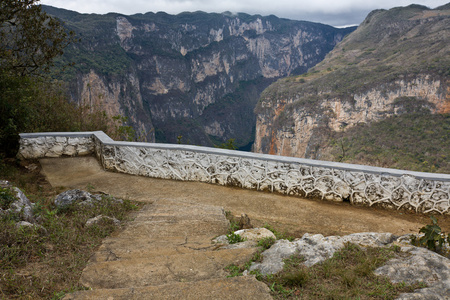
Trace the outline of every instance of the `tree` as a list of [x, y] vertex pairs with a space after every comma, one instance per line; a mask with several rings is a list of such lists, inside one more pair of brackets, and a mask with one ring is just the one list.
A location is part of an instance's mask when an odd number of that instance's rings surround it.
[[38, 4], [39, 0], [0, 0], [0, 66], [3, 72], [13, 75], [25, 76], [26, 75], [34, 75], [44, 71], [48, 71], [53, 63], [53, 59], [63, 53], [63, 49], [70, 43], [74, 41], [75, 37], [74, 33], [66, 30], [57, 19], [49, 16], [44, 12]]
[[[0, 0], [0, 152], [9, 156], [14, 156], [18, 148], [19, 132], [41, 130], [50, 130], [56, 126], [51, 125], [50, 119], [54, 120], [58, 116], [47, 116], [41, 111], [45, 107], [48, 111], [61, 113], [74, 111], [68, 102], [57, 101], [58, 97], [51, 98], [48, 94], [53, 92], [52, 84], [42, 76], [34, 76], [42, 74], [52, 66], [54, 58], [63, 53], [63, 49], [75, 39], [73, 33], [66, 30], [58, 20], [47, 15], [36, 2], [40, 0]], [[45, 128], [41, 125], [42, 121], [46, 122]], [[68, 118], [64, 118], [64, 122], [69, 122]], [[49, 107], [49, 104], [59, 107]]]

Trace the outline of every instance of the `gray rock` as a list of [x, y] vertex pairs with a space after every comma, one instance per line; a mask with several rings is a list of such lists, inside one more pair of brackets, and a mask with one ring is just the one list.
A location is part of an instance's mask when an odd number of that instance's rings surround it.
[[257, 242], [255, 241], [246, 241], [242, 242], [233, 244], [226, 244], [223, 246], [219, 248], [223, 249], [235, 249], [252, 248], [257, 247]]
[[290, 242], [286, 240], [279, 240], [269, 249], [262, 253], [263, 261], [259, 263], [255, 263], [250, 267], [249, 271], [258, 270], [265, 275], [274, 274], [282, 270], [284, 265], [283, 260], [295, 254], [302, 255], [305, 259], [304, 265], [308, 267], [321, 262], [331, 257], [337, 251], [343, 248], [346, 242], [354, 243], [361, 246], [380, 247], [395, 245], [401, 246], [401, 251], [406, 252], [411, 254], [411, 256], [392, 259], [375, 271], [375, 274], [387, 276], [393, 283], [404, 282], [410, 284], [420, 281], [425, 282], [429, 287], [420, 289], [412, 293], [403, 294], [397, 299], [450, 299], [450, 261], [449, 259], [427, 249], [413, 246], [410, 243], [410, 235], [402, 236], [398, 238], [389, 233], [359, 233], [349, 235], [343, 237], [335, 236], [324, 237], [319, 234], [312, 235], [307, 233], [300, 239]]
[[8, 209], [4, 210], [0, 210], [0, 215], [5, 215], [14, 214], [19, 216], [20, 220], [26, 221], [32, 223], [36, 223], [36, 220], [33, 214], [33, 205], [22, 191], [18, 188], [12, 186], [9, 182], [5, 180], [0, 180], [0, 187], [10, 189], [15, 195], [15, 201], [11, 203]]
[[20, 214], [22, 220], [27, 221], [31, 223], [35, 223], [36, 221], [33, 215], [33, 205], [25, 195], [19, 188], [15, 187], [13, 187], [13, 189], [16, 193], [16, 198], [17, 200], [10, 205], [10, 209], [14, 212]]
[[25, 221], [21, 221], [19, 222], [18, 222], [14, 225], [18, 228], [21, 228], [26, 227], [36, 229], [41, 233], [47, 234], [47, 230], [42, 226], [37, 224], [33, 224]]
[[264, 275], [273, 274], [280, 272], [283, 268], [284, 264], [283, 260], [299, 252], [295, 244], [290, 242], [287, 240], [279, 240], [267, 250], [262, 253], [263, 259], [262, 263], [253, 263], [249, 270], [251, 271], [258, 270]]
[[117, 219], [112, 217], [100, 215], [93, 218], [89, 219], [88, 219], [85, 225], [87, 227], [89, 227], [95, 225], [104, 220], [109, 220], [113, 222], [115, 226], [120, 226], [120, 221]]
[[[255, 247], [261, 239], [270, 237], [271, 238], [276, 239], [275, 235], [269, 230], [265, 228], [254, 228], [250, 229], [243, 229], [233, 232], [236, 234], [241, 236], [245, 241], [243, 242], [234, 244], [224, 247], [228, 249], [233, 248], [246, 248]], [[228, 245], [229, 243], [227, 239], [227, 235], [222, 235], [214, 239], [213, 238], [213, 243]]]
[[55, 205], [59, 208], [69, 206], [77, 202], [90, 201], [92, 201], [92, 195], [88, 192], [77, 189], [72, 189], [74, 190], [69, 190], [62, 193], [57, 196], [54, 202]]
[[103, 200], [103, 196], [108, 197], [114, 202], [123, 203], [123, 201], [110, 196], [98, 194], [92, 194], [86, 191], [81, 190], [77, 189], [72, 189], [74, 190], [69, 190], [62, 193], [57, 196], [54, 201], [55, 205], [59, 208], [66, 207], [76, 203], [77, 205], [84, 206], [92, 206], [96, 202]]
[[398, 258], [392, 259], [383, 266], [375, 270], [375, 274], [387, 276], [393, 283], [404, 282], [410, 284], [417, 282], [423, 282], [427, 284], [428, 288], [419, 289], [412, 293], [407, 293], [400, 295], [398, 299], [450, 299], [450, 260], [436, 253], [424, 248], [410, 246], [412, 247], [402, 247], [402, 250], [412, 255], [404, 258]]
[[313, 235], [306, 233], [303, 237], [292, 242], [285, 240], [279, 240], [270, 248], [262, 253], [263, 258], [262, 262], [253, 264], [250, 268], [250, 271], [255, 270], [259, 270], [263, 275], [274, 274], [282, 270], [284, 265], [283, 260], [295, 254], [302, 255], [305, 259], [304, 264], [308, 267], [325, 260], [329, 258], [338, 250], [344, 247], [345, 240], [341, 237], [335, 236], [325, 237], [320, 234]]

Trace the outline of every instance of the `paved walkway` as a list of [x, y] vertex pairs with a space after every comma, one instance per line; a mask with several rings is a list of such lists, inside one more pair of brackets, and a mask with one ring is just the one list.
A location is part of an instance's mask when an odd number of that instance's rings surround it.
[[268, 287], [252, 277], [244, 277], [228, 278], [224, 268], [231, 264], [243, 264], [250, 259], [255, 252], [255, 249], [218, 249], [210, 242], [213, 237], [227, 232], [228, 223], [220, 207], [170, 199], [156, 201], [139, 212], [134, 220], [117, 236], [106, 238], [83, 272], [79, 282], [93, 290], [77, 292], [64, 299], [229, 299], [271, 299]]

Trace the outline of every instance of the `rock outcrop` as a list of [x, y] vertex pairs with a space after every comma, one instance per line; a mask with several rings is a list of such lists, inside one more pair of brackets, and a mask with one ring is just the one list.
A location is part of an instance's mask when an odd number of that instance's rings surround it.
[[278, 273], [282, 270], [284, 264], [283, 259], [289, 258], [293, 255], [301, 255], [306, 260], [302, 263], [308, 267], [312, 266], [325, 260], [332, 257], [335, 252], [343, 248], [346, 243], [353, 243], [365, 247], [388, 247], [394, 245], [401, 247], [401, 251], [408, 253], [408, 256], [391, 259], [384, 265], [375, 270], [375, 274], [387, 276], [393, 283], [403, 282], [410, 284], [417, 282], [422, 282], [427, 284], [427, 288], [420, 289], [410, 293], [400, 295], [398, 299], [445, 299], [449, 295], [450, 287], [450, 260], [447, 258], [424, 248], [420, 248], [409, 245], [407, 237], [396, 237], [389, 233], [357, 233], [341, 237], [339, 236], [331, 236], [325, 237], [319, 234], [306, 234], [300, 239], [290, 242], [286, 240], [279, 240], [270, 248], [262, 253], [263, 258], [262, 262], [255, 263], [250, 267], [250, 271], [257, 270], [265, 275]]

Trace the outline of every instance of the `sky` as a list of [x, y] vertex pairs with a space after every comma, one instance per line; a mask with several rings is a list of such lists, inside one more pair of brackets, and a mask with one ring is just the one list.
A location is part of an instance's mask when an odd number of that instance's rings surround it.
[[448, 0], [444, 1], [433, 0], [321, 0], [41, 0], [39, 4], [44, 4], [76, 11], [82, 13], [95, 13], [102, 14], [113, 12], [129, 15], [140, 13], [163, 11], [170, 14], [176, 14], [187, 11], [191, 12], [200, 11], [221, 13], [227, 11], [235, 13], [240, 12], [251, 14], [269, 15], [296, 20], [302, 20], [322, 23], [338, 27], [360, 24], [371, 10], [378, 9], [389, 9], [393, 7], [406, 6], [414, 3], [433, 8], [446, 4]]

